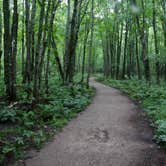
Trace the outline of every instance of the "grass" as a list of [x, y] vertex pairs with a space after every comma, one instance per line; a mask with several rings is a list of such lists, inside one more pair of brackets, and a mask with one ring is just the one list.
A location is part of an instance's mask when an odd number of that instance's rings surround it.
[[77, 84], [76, 83], [72, 89], [70, 87], [61, 85], [59, 79], [51, 79], [50, 84], [49, 95], [43, 95], [42, 97], [43, 101], [37, 104], [33, 105], [33, 98], [27, 100], [26, 94], [22, 93], [20, 89], [18, 96], [19, 96], [19, 101], [14, 105], [7, 105], [7, 103], [3, 102], [0, 103], [0, 165], [6, 165], [10, 162], [17, 161], [25, 156], [27, 150], [34, 148], [40, 149], [44, 143], [69, 122], [72, 118], [76, 117], [78, 113], [84, 110], [86, 106], [90, 104], [92, 97], [96, 91], [92, 88], [87, 89], [86, 85]]
[[155, 133], [154, 138], [157, 142], [158, 143], [165, 147], [166, 147], [166, 86], [162, 85], [163, 86], [156, 85], [150, 84], [152, 85], [147, 84], [145, 81], [141, 81], [136, 79], [126, 80], [114, 80], [110, 78], [106, 78], [102, 76], [97, 76], [97, 80], [105, 84], [119, 89], [126, 93], [130, 96], [130, 98], [136, 101], [142, 106], [145, 111], [147, 115], [151, 120], [152, 121], [152, 125], [155, 129]]

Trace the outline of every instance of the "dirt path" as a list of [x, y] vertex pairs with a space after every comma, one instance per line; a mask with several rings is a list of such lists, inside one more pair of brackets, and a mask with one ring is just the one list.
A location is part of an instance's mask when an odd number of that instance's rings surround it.
[[86, 111], [82, 113], [79, 117], [71, 122], [68, 126], [64, 128], [62, 132], [58, 134], [53, 142], [47, 144], [39, 153], [35, 153], [34, 157], [26, 161], [26, 166], [166, 166], [166, 155], [165, 151], [160, 150], [152, 141], [152, 131], [148, 125], [148, 122], [142, 116], [141, 112], [134, 103], [125, 96], [119, 91], [117, 90], [91, 80], [91, 84], [97, 89], [97, 94], [92, 104], [88, 107]]

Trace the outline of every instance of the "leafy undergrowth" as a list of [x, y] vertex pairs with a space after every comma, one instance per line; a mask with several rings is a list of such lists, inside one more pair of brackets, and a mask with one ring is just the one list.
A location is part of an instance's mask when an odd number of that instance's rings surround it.
[[3, 102], [0, 103], [0, 165], [5, 165], [9, 162], [25, 157], [25, 153], [27, 149], [34, 148], [40, 149], [45, 141], [52, 137], [56, 132], [69, 122], [72, 118], [76, 117], [78, 113], [85, 109], [85, 108], [91, 101], [91, 99], [95, 92], [93, 88], [87, 89], [85, 85], [75, 84], [72, 89], [67, 86], [63, 86], [58, 83], [59, 80], [55, 80], [51, 82], [50, 89], [50, 94], [43, 97], [43, 102], [34, 106], [33, 102], [23, 100], [10, 106]]
[[159, 143], [165, 147], [166, 147], [166, 86], [150, 85], [143, 81], [135, 80], [137, 79], [125, 80], [113, 80], [110, 78], [106, 78], [98, 75], [97, 80], [111, 86], [119, 89], [128, 94], [131, 98], [132, 99], [140, 103], [140, 104], [144, 109], [147, 114], [151, 119], [152, 120], [152, 124], [155, 128], [155, 134], [154, 139]]

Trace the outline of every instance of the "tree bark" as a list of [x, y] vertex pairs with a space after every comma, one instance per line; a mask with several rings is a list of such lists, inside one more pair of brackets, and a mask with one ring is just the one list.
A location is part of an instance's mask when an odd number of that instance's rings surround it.
[[11, 33], [12, 31], [11, 35], [11, 42], [12, 46], [11, 55], [11, 65], [12, 63], [11, 72], [11, 100], [15, 100], [16, 98], [16, 64], [17, 48], [17, 43], [18, 27], [18, 11], [17, 0], [14, 0], [14, 4], [13, 11], [14, 11], [13, 16], [13, 18], [12, 28]]
[[41, 5], [39, 20], [39, 24], [38, 35], [37, 43], [35, 55], [35, 61], [34, 76], [34, 85], [33, 94], [36, 99], [38, 99], [39, 95], [39, 90], [40, 92], [39, 86], [40, 88], [39, 81], [39, 63], [41, 52], [42, 37], [43, 33], [43, 27], [45, 12], [45, 0], [42, 0]]
[[125, 78], [126, 70], [126, 66], [127, 56], [127, 52], [128, 38], [128, 33], [129, 29], [127, 28], [129, 28], [129, 24], [127, 20], [126, 23], [125, 30], [126, 28], [125, 36], [125, 40], [124, 53], [123, 65], [122, 78], [123, 79]]
[[119, 71], [120, 65], [121, 51], [122, 47], [123, 33], [123, 24], [121, 24], [120, 36], [119, 39], [117, 49], [117, 61], [116, 74], [116, 79], [119, 79]]
[[93, 53], [94, 45], [94, 0], [90, 1], [92, 2], [91, 11], [91, 31], [90, 42], [90, 46], [89, 61], [88, 71], [87, 80], [87, 86], [89, 86], [89, 82], [90, 76], [92, 73], [93, 72], [92, 69]]
[[85, 33], [83, 47], [83, 52], [82, 65], [82, 76], [81, 81], [83, 84], [84, 79], [85, 69], [86, 53], [87, 43], [89, 33], [89, 29], [87, 21], [85, 24]]
[[24, 17], [25, 13], [25, 0], [23, 0], [22, 7], [22, 13], [23, 11], [22, 20], [22, 30], [21, 34], [22, 32], [21, 36], [22, 34], [21, 43], [22, 41], [21, 49], [22, 63], [22, 77], [24, 77], [25, 69], [25, 34], [24, 36], [25, 30], [25, 15]]
[[2, 50], [2, 10], [0, 5], [0, 77], [1, 75], [2, 67], [1, 60], [3, 51]]
[[11, 46], [10, 29], [10, 5], [9, 0], [3, 0], [3, 7], [4, 23], [4, 78], [6, 89], [6, 95], [8, 99], [11, 95], [11, 84], [10, 75], [11, 77], [10, 71], [11, 59], [10, 50]]
[[158, 45], [157, 32], [156, 17], [156, 7], [155, 0], [152, 0], [153, 6], [153, 24], [154, 38], [155, 51], [156, 63], [155, 61], [156, 69], [156, 80], [157, 84], [160, 84], [160, 70], [159, 55], [159, 49]]

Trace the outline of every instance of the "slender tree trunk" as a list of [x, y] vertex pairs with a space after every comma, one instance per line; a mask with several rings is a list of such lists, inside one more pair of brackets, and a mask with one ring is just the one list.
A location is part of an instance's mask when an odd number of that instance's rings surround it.
[[[164, 46], [166, 50], [166, 2], [162, 0], [160, 0], [160, 3], [163, 13], [161, 17], [162, 28], [163, 30], [164, 42]], [[164, 66], [164, 79], [166, 83], [166, 61], [165, 59]]]
[[129, 24], [127, 20], [126, 23], [126, 25], [125, 30], [126, 28], [125, 36], [125, 40], [124, 53], [123, 65], [122, 78], [123, 79], [125, 78], [126, 70], [126, 66], [127, 56], [127, 52], [128, 38], [128, 33], [129, 29], [128, 31], [129, 26], [128, 28]]
[[119, 79], [119, 75], [120, 65], [121, 51], [122, 47], [123, 33], [123, 23], [121, 26], [120, 34], [120, 38], [118, 42], [117, 51], [117, 60], [116, 73], [116, 79]]
[[18, 19], [17, 4], [17, 0], [14, 0], [13, 11], [12, 26], [10, 26], [10, 2], [9, 0], [5, 1], [7, 0], [3, 1], [3, 5], [4, 21], [4, 76], [6, 88], [6, 95], [9, 100], [10, 101], [14, 101], [16, 98], [16, 64], [17, 46], [17, 39], [18, 23]]
[[81, 82], [83, 82], [84, 81], [85, 67], [86, 53], [87, 42], [89, 33], [88, 23], [86, 21], [85, 26], [85, 33], [84, 40], [83, 49], [83, 53], [82, 66], [82, 75]]
[[107, 51], [106, 44], [107, 46], [106, 42], [105, 37], [103, 37], [102, 33], [101, 35], [102, 45], [103, 57], [104, 63], [103, 64], [103, 68], [104, 76], [108, 77], [107, 76]]
[[142, 52], [142, 56], [144, 65], [144, 69], [145, 77], [147, 81], [150, 81], [150, 66], [148, 54], [148, 43], [149, 29], [146, 28], [146, 21], [145, 8], [145, 4], [144, 0], [141, 0], [142, 7], [143, 13], [143, 20], [142, 25], [143, 23], [142, 30], [142, 34], [140, 34], [141, 36]]
[[0, 5], [0, 77], [1, 75], [2, 66], [1, 61], [3, 51], [2, 50], [2, 10]]
[[90, 1], [92, 2], [91, 11], [91, 31], [90, 42], [90, 46], [89, 61], [88, 73], [87, 78], [87, 86], [89, 86], [89, 79], [92, 72], [92, 67], [91, 69], [92, 65], [93, 57], [94, 41], [94, 0]]
[[17, 43], [18, 27], [18, 13], [17, 0], [14, 0], [14, 5], [13, 9], [14, 13], [13, 14], [13, 18], [11, 38], [12, 49], [11, 56], [11, 65], [12, 63], [11, 72], [11, 100], [15, 100], [16, 98], [16, 64], [17, 48]]
[[47, 57], [46, 67], [45, 80], [46, 94], [50, 93], [49, 92], [49, 84], [48, 86], [49, 82], [48, 79], [49, 81], [49, 72], [50, 58], [50, 47], [48, 48]]
[[68, 55], [68, 48], [70, 37], [70, 32], [71, 20], [70, 16], [71, 18], [71, 1], [70, 0], [66, 1], [68, 2], [68, 8], [67, 15], [66, 30], [65, 46], [64, 59], [64, 72], [65, 70], [64, 74], [64, 78], [65, 80], [63, 81], [67, 80], [67, 76], [68, 78], [66, 71], [67, 71], [67, 67], [69, 62]]
[[30, 77], [31, 70], [30, 72], [31, 60], [31, 44], [30, 40], [31, 42], [30, 26], [30, 2], [29, 0], [25, 0], [25, 12], [26, 18], [25, 22], [26, 30], [26, 58], [25, 67], [25, 71], [23, 81], [25, 83], [29, 82], [27, 83], [30, 84], [31, 78], [30, 80], [31, 75]]
[[49, 27], [48, 26], [48, 22], [49, 14], [51, 7], [51, 0], [49, 0], [48, 3], [47, 9], [45, 17], [44, 29], [43, 34], [42, 43], [41, 54], [39, 64], [39, 86], [41, 86], [42, 73], [43, 69], [45, 55], [47, 44], [47, 40], [48, 42], [47, 37], [47, 32]]
[[11, 77], [10, 70], [11, 60], [10, 55], [11, 57], [10, 52], [11, 43], [10, 32], [10, 5], [9, 0], [3, 0], [3, 6], [4, 22], [4, 78], [6, 89], [6, 95], [8, 99], [11, 95], [11, 84], [10, 75]]
[[145, 31], [144, 34], [143, 38], [141, 42], [142, 46], [142, 56], [144, 65], [144, 69], [145, 77], [148, 82], [150, 81], [150, 66], [148, 54], [148, 37], [149, 33], [148, 35], [149, 31], [148, 33], [146, 29], [146, 33]]
[[136, 33], [136, 49], [135, 47], [136, 51], [135, 49], [137, 63], [137, 67], [138, 79], [141, 80], [142, 79], [141, 74], [140, 64], [139, 55], [138, 42], [138, 38]]
[[31, 51], [30, 49], [31, 53], [31, 55], [30, 59], [31, 57], [30, 64], [30, 72], [31, 70], [30, 74], [31, 73], [30, 79], [32, 82], [34, 75], [34, 66], [35, 50], [35, 26], [36, 10], [36, 0], [33, 0], [32, 7], [30, 22], [30, 37]]
[[58, 69], [58, 71], [60, 75], [61, 80], [64, 82], [64, 73], [61, 63], [58, 52], [57, 47], [57, 45], [54, 38], [53, 33], [54, 35], [53, 30], [53, 25], [56, 12], [57, 9], [61, 1], [62, 0], [58, 0], [58, 1], [55, 5], [55, 1], [53, 0], [52, 9], [51, 13], [53, 13], [51, 16], [50, 22], [50, 26], [48, 34], [48, 43], [50, 44], [50, 48], [52, 46], [54, 53], [55, 61], [57, 65]]
[[60, 60], [58, 53], [58, 51], [56, 43], [53, 37], [52, 40], [52, 47], [54, 51], [55, 60], [57, 65], [58, 69], [61, 79], [62, 80], [64, 80], [64, 75], [62, 66]]
[[78, 0], [74, 0], [74, 6], [73, 13], [71, 21], [70, 35], [70, 39], [68, 43], [67, 52], [66, 54], [68, 63], [67, 62], [67, 67], [65, 73], [66, 78], [65, 79], [66, 82], [73, 82], [73, 77], [75, 65], [74, 67], [75, 53], [75, 52], [77, 41], [77, 31], [76, 27], [77, 21], [78, 17], [77, 19], [78, 13]]
[[160, 82], [160, 71], [159, 56], [159, 49], [158, 44], [157, 33], [156, 18], [156, 7], [155, 0], [152, 0], [153, 6], [153, 24], [154, 38], [155, 49], [156, 59], [156, 81], [158, 85]]
[[22, 77], [24, 77], [25, 69], [25, 15], [24, 17], [25, 13], [25, 0], [23, 0], [22, 6], [22, 10], [23, 14], [22, 17], [22, 33], [21, 31], [22, 35], [21, 33], [22, 37], [21, 40], [22, 44], [21, 49], [23, 50], [21, 51], [22, 57]]
[[39, 20], [39, 24], [38, 35], [37, 43], [35, 55], [35, 62], [34, 77], [34, 85], [33, 94], [36, 99], [39, 97], [39, 90], [40, 92], [39, 86], [40, 88], [39, 81], [39, 63], [41, 52], [42, 37], [43, 33], [43, 27], [45, 12], [45, 0], [42, 0], [41, 5]]

